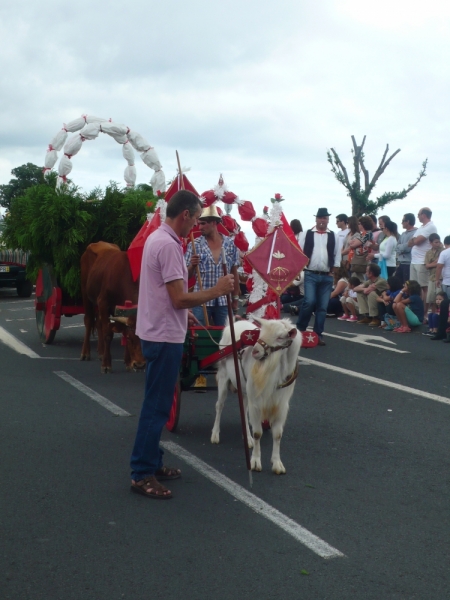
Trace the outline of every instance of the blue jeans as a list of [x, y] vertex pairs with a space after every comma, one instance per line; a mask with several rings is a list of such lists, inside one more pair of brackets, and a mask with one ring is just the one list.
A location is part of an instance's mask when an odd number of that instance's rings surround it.
[[313, 330], [321, 337], [323, 333], [329, 299], [332, 291], [333, 277], [329, 275], [324, 275], [314, 274], [305, 269], [304, 290], [304, 299], [297, 323], [297, 328], [301, 331], [306, 331], [313, 310], [315, 310], [315, 320]]
[[[226, 320], [228, 316], [228, 309], [227, 305], [221, 306], [215, 305], [213, 306], [207, 306], [207, 311], [209, 323], [210, 325], [214, 324], [216, 326], [224, 326]], [[203, 306], [193, 307], [192, 311], [195, 316], [202, 325], [205, 325]]]
[[179, 372], [183, 351], [183, 343], [152, 342], [141, 340], [142, 352], [147, 361], [146, 368], [145, 396], [140, 415], [136, 437], [130, 463], [133, 480], [138, 481], [152, 475], [163, 466], [163, 451], [159, 446], [162, 430], [169, 417], [173, 401], [175, 386]]

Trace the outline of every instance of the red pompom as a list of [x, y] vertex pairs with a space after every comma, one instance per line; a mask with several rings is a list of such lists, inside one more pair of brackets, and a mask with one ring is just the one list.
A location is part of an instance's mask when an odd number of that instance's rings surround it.
[[274, 302], [276, 301], [278, 296], [277, 295], [271, 288], [268, 288], [266, 295], [266, 298], [268, 302]]
[[266, 308], [264, 315], [265, 320], [266, 319], [277, 319], [279, 318], [278, 314], [278, 310], [271, 304], [269, 304]]
[[252, 226], [253, 230], [258, 237], [262, 238], [266, 237], [268, 230], [268, 223], [265, 219], [259, 218], [257, 218], [252, 222]]
[[238, 211], [240, 216], [242, 220], [247, 221], [251, 221], [256, 215], [256, 213], [251, 202], [249, 201], [244, 201], [243, 205], [239, 204], [238, 207]]
[[227, 204], [233, 204], [233, 203], [237, 197], [237, 195], [232, 192], [228, 191], [223, 195], [222, 200], [223, 202]]
[[244, 258], [243, 261], [243, 267], [244, 273], [250, 274], [252, 273], [253, 269], [249, 262]]
[[234, 242], [237, 248], [242, 251], [245, 252], [249, 249], [249, 243], [243, 231], [241, 231], [234, 237]]
[[217, 200], [217, 198], [216, 198], [213, 190], [209, 190], [204, 192], [201, 196], [203, 204], [203, 208], [207, 208]]
[[229, 215], [226, 215], [222, 216], [222, 223], [230, 233], [233, 233], [236, 227], [236, 223], [234, 219], [230, 216]]

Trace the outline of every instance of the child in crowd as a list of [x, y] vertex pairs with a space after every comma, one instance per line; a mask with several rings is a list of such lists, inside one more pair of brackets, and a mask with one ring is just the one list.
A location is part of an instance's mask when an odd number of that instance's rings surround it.
[[361, 283], [359, 278], [353, 275], [348, 281], [348, 285], [343, 294], [340, 301], [341, 301], [343, 312], [344, 314], [340, 317], [338, 317], [338, 320], [347, 320], [355, 323], [358, 319], [357, 313], [359, 313], [358, 305], [357, 294], [353, 289]]
[[392, 276], [387, 278], [387, 281], [389, 288], [381, 293], [377, 300], [380, 304], [379, 311], [379, 317], [382, 322], [380, 328], [390, 331], [400, 325], [394, 313], [393, 304], [394, 300], [402, 289], [402, 284], [400, 278]]
[[415, 327], [422, 324], [424, 316], [424, 309], [423, 302], [421, 298], [421, 288], [419, 282], [414, 281], [407, 281], [404, 286], [395, 299], [393, 304], [393, 308], [397, 318], [401, 325], [393, 330], [398, 333], [406, 333], [411, 332], [411, 327]]
[[435, 296], [435, 303], [437, 307], [438, 312], [429, 313], [428, 318], [428, 330], [425, 332], [422, 334], [428, 336], [433, 336], [438, 333], [439, 317], [440, 317], [439, 313], [439, 309], [441, 304], [443, 300], [447, 298], [446, 292], [439, 291]]

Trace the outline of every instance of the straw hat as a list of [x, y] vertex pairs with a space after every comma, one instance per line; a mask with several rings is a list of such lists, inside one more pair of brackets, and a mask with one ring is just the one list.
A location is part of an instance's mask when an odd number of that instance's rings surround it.
[[199, 220], [214, 219], [218, 221], [219, 222], [221, 221], [221, 217], [218, 213], [217, 208], [214, 203], [212, 205], [204, 209], [201, 214], [199, 218]]

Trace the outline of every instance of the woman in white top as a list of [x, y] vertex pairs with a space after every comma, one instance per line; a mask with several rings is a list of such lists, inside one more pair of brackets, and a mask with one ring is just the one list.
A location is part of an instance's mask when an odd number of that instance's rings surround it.
[[383, 259], [385, 260], [387, 269], [388, 277], [392, 277], [396, 269], [396, 249], [398, 236], [396, 223], [392, 221], [386, 221], [383, 228], [383, 232], [385, 236], [382, 240], [379, 247], [379, 252], [375, 253], [369, 253], [367, 257], [369, 262], [374, 258]]

